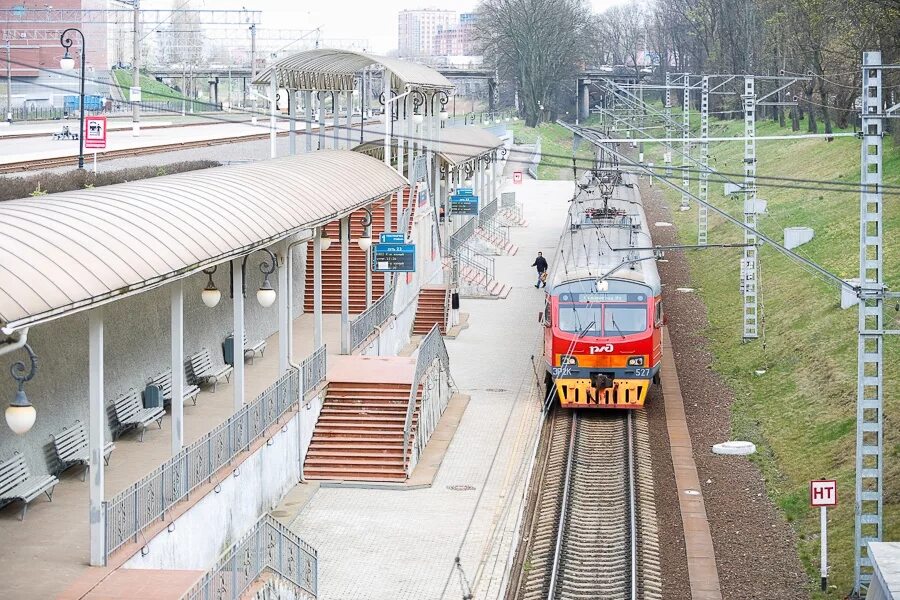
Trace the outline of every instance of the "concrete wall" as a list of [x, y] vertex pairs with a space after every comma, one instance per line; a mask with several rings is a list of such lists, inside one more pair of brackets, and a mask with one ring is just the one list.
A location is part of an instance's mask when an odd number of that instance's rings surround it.
[[[252, 527], [263, 513], [275, 507], [280, 500], [300, 479], [300, 418], [295, 414], [285, 427], [271, 438], [271, 445], [265, 444], [236, 469], [237, 474], [227, 477], [220, 485], [217, 492], [210, 492], [186, 513], [174, 521], [174, 527], [159, 534], [148, 543], [143, 551], [126, 562], [124, 567], [138, 569], [184, 569], [209, 570], [227, 548], [232, 545]], [[210, 527], [210, 523], [216, 523], [216, 527]]]
[[[23, 454], [34, 473], [55, 471], [57, 466], [50, 435], [79, 420], [88, 423], [88, 315], [82, 313], [32, 328], [29, 333], [29, 342], [38, 357], [39, 367], [36, 377], [26, 385], [27, 396], [36, 409], [37, 417], [33, 430], [22, 436], [16, 436], [3, 422], [0, 426], [0, 460], [6, 459], [16, 450]], [[148, 378], [170, 366], [170, 285], [104, 306], [105, 397], [108, 405], [131, 387], [143, 389]], [[201, 273], [184, 280], [184, 358], [204, 347], [209, 348], [214, 361], [223, 365], [222, 342], [232, 330], [232, 300], [230, 296], [230, 269], [225, 263], [214, 273], [214, 281], [223, 294], [220, 303], [212, 310], [203, 304], [199, 297], [208, 277]], [[250, 342], [267, 337], [277, 331], [277, 303], [265, 310], [256, 302], [255, 293], [263, 281], [258, 266], [266, 254], [258, 252], [248, 258], [246, 272], [245, 328]], [[23, 349], [0, 358], [0, 403], [4, 408], [15, 394], [15, 383], [8, 374], [12, 362], [28, 359]], [[299, 246], [294, 248], [294, 313], [298, 316], [302, 310], [303, 263]], [[277, 290], [278, 282], [276, 273], [269, 280]], [[277, 357], [277, 348], [269, 347], [270, 356]]]

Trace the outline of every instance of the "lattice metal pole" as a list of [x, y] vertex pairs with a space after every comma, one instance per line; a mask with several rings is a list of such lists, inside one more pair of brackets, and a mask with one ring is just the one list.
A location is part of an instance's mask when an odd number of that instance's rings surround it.
[[688, 73], [682, 75], [683, 87], [682, 140], [682, 186], [683, 190], [681, 201], [681, 210], [685, 211], [690, 209], [690, 198], [688, 194], [690, 187], [690, 177], [688, 169], [690, 158], [690, 150], [691, 146], [689, 141], [690, 133], [690, 77]]
[[[672, 136], [671, 119], [671, 80], [671, 75], [667, 72], [665, 76], [665, 105], [666, 127], [666, 138], [670, 141]], [[667, 156], [668, 160], [666, 162], [666, 177], [672, 177], [672, 161], [671, 150]]]
[[863, 52], [862, 95], [862, 127], [860, 221], [860, 298], [858, 308], [858, 342], [856, 472], [854, 592], [859, 595], [872, 579], [872, 563], [868, 553], [867, 542], [882, 540], [883, 529], [883, 308], [884, 297], [882, 251], [883, 218], [882, 175], [883, 124], [881, 51]]
[[751, 232], [757, 228], [755, 118], [755, 82], [753, 76], [745, 76], [743, 97], [745, 125], [744, 182], [744, 223], [748, 228], [744, 230], [744, 241], [746, 245], [743, 251], [742, 264], [743, 325], [743, 341], [758, 338], [758, 314], [757, 291], [758, 260], [757, 237]]
[[699, 179], [699, 196], [702, 202], [698, 204], [698, 245], [706, 245], [708, 241], [708, 210], [706, 204], [708, 200], [708, 183], [709, 149], [708, 139], [709, 135], [709, 76], [702, 76], [701, 91], [700, 135], [702, 140], [700, 147], [701, 172]]

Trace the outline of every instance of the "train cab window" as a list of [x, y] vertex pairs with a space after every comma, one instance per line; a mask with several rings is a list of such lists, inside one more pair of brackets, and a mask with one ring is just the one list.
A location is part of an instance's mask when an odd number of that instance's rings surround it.
[[662, 301], [658, 300], [655, 305], [655, 316], [654, 321], [656, 326], [659, 327], [662, 325], [663, 317]]
[[548, 295], [545, 300], [544, 322], [543, 324], [548, 327], [552, 326], [552, 314], [551, 307], [550, 296]]
[[643, 332], [647, 329], [647, 315], [648, 311], [646, 305], [618, 305], [606, 304], [604, 311], [604, 331], [606, 336], [625, 335]]
[[601, 320], [600, 318], [601, 310], [601, 304], [564, 304], [560, 303], [559, 310], [558, 326], [560, 330], [571, 333], [594, 332], [599, 332]]

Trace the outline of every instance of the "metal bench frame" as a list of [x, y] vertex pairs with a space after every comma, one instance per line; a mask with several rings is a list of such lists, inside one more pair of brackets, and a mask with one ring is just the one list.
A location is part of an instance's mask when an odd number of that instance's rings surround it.
[[267, 345], [267, 340], [263, 339], [251, 345], [248, 341], [245, 333], [244, 338], [244, 358], [246, 361], [248, 358], [253, 365], [256, 354], [263, 358]]
[[12, 458], [0, 463], [0, 507], [16, 500], [22, 500], [24, 504], [20, 517], [20, 521], [24, 521], [29, 503], [43, 493], [47, 495], [48, 500], [52, 502], [52, 495], [55, 485], [59, 483], [58, 479], [52, 475], [36, 476], [31, 474], [22, 454], [15, 450]]
[[149, 424], [155, 421], [160, 429], [162, 419], [165, 413], [163, 407], [144, 408], [138, 391], [132, 388], [127, 392], [118, 397], [114, 404], [115, 415], [120, 427], [117, 434], [120, 437], [122, 432], [132, 427], [141, 427], [140, 441], [143, 441], [144, 433]]
[[[74, 424], [64, 429], [60, 433], [51, 435], [56, 454], [61, 466], [60, 473], [75, 465], [79, 464], [85, 467], [82, 473], [82, 482], [85, 479], [90, 460], [89, 439], [84, 424], [77, 419]], [[104, 460], [107, 466], [109, 463], [109, 457], [115, 446], [113, 442], [107, 442], [104, 447]]]
[[202, 350], [190, 356], [187, 363], [190, 368], [190, 384], [199, 386], [204, 384], [213, 386], [213, 393], [215, 393], [217, 385], [224, 376], [226, 381], [230, 381], [230, 376], [233, 370], [232, 366], [226, 365], [218, 370], [213, 367], [211, 356], [209, 349], [203, 348]]
[[[159, 373], [148, 379], [147, 384], [154, 385], [160, 389], [160, 393], [164, 400], [172, 401], [172, 372], [170, 368]], [[187, 383], [188, 376], [186, 372], [183, 401], [191, 400], [193, 405], [196, 406], [198, 396], [200, 392], [200, 388], [195, 385], [191, 385]]]

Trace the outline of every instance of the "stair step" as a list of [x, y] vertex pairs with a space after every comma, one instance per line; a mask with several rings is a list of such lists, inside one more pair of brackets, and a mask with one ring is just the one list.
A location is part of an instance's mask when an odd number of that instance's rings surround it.
[[401, 482], [406, 480], [406, 474], [362, 474], [352, 475], [348, 474], [334, 475], [333, 476], [326, 473], [325, 475], [315, 474], [305, 474], [308, 479], [315, 480], [329, 480], [352, 481], [382, 482], [387, 483], [392, 483]]
[[402, 455], [394, 457], [338, 457], [334, 458], [316, 457], [307, 457], [305, 469], [329, 467], [347, 467], [355, 465], [362, 466], [369, 468], [393, 468], [402, 467], [403, 461]]

